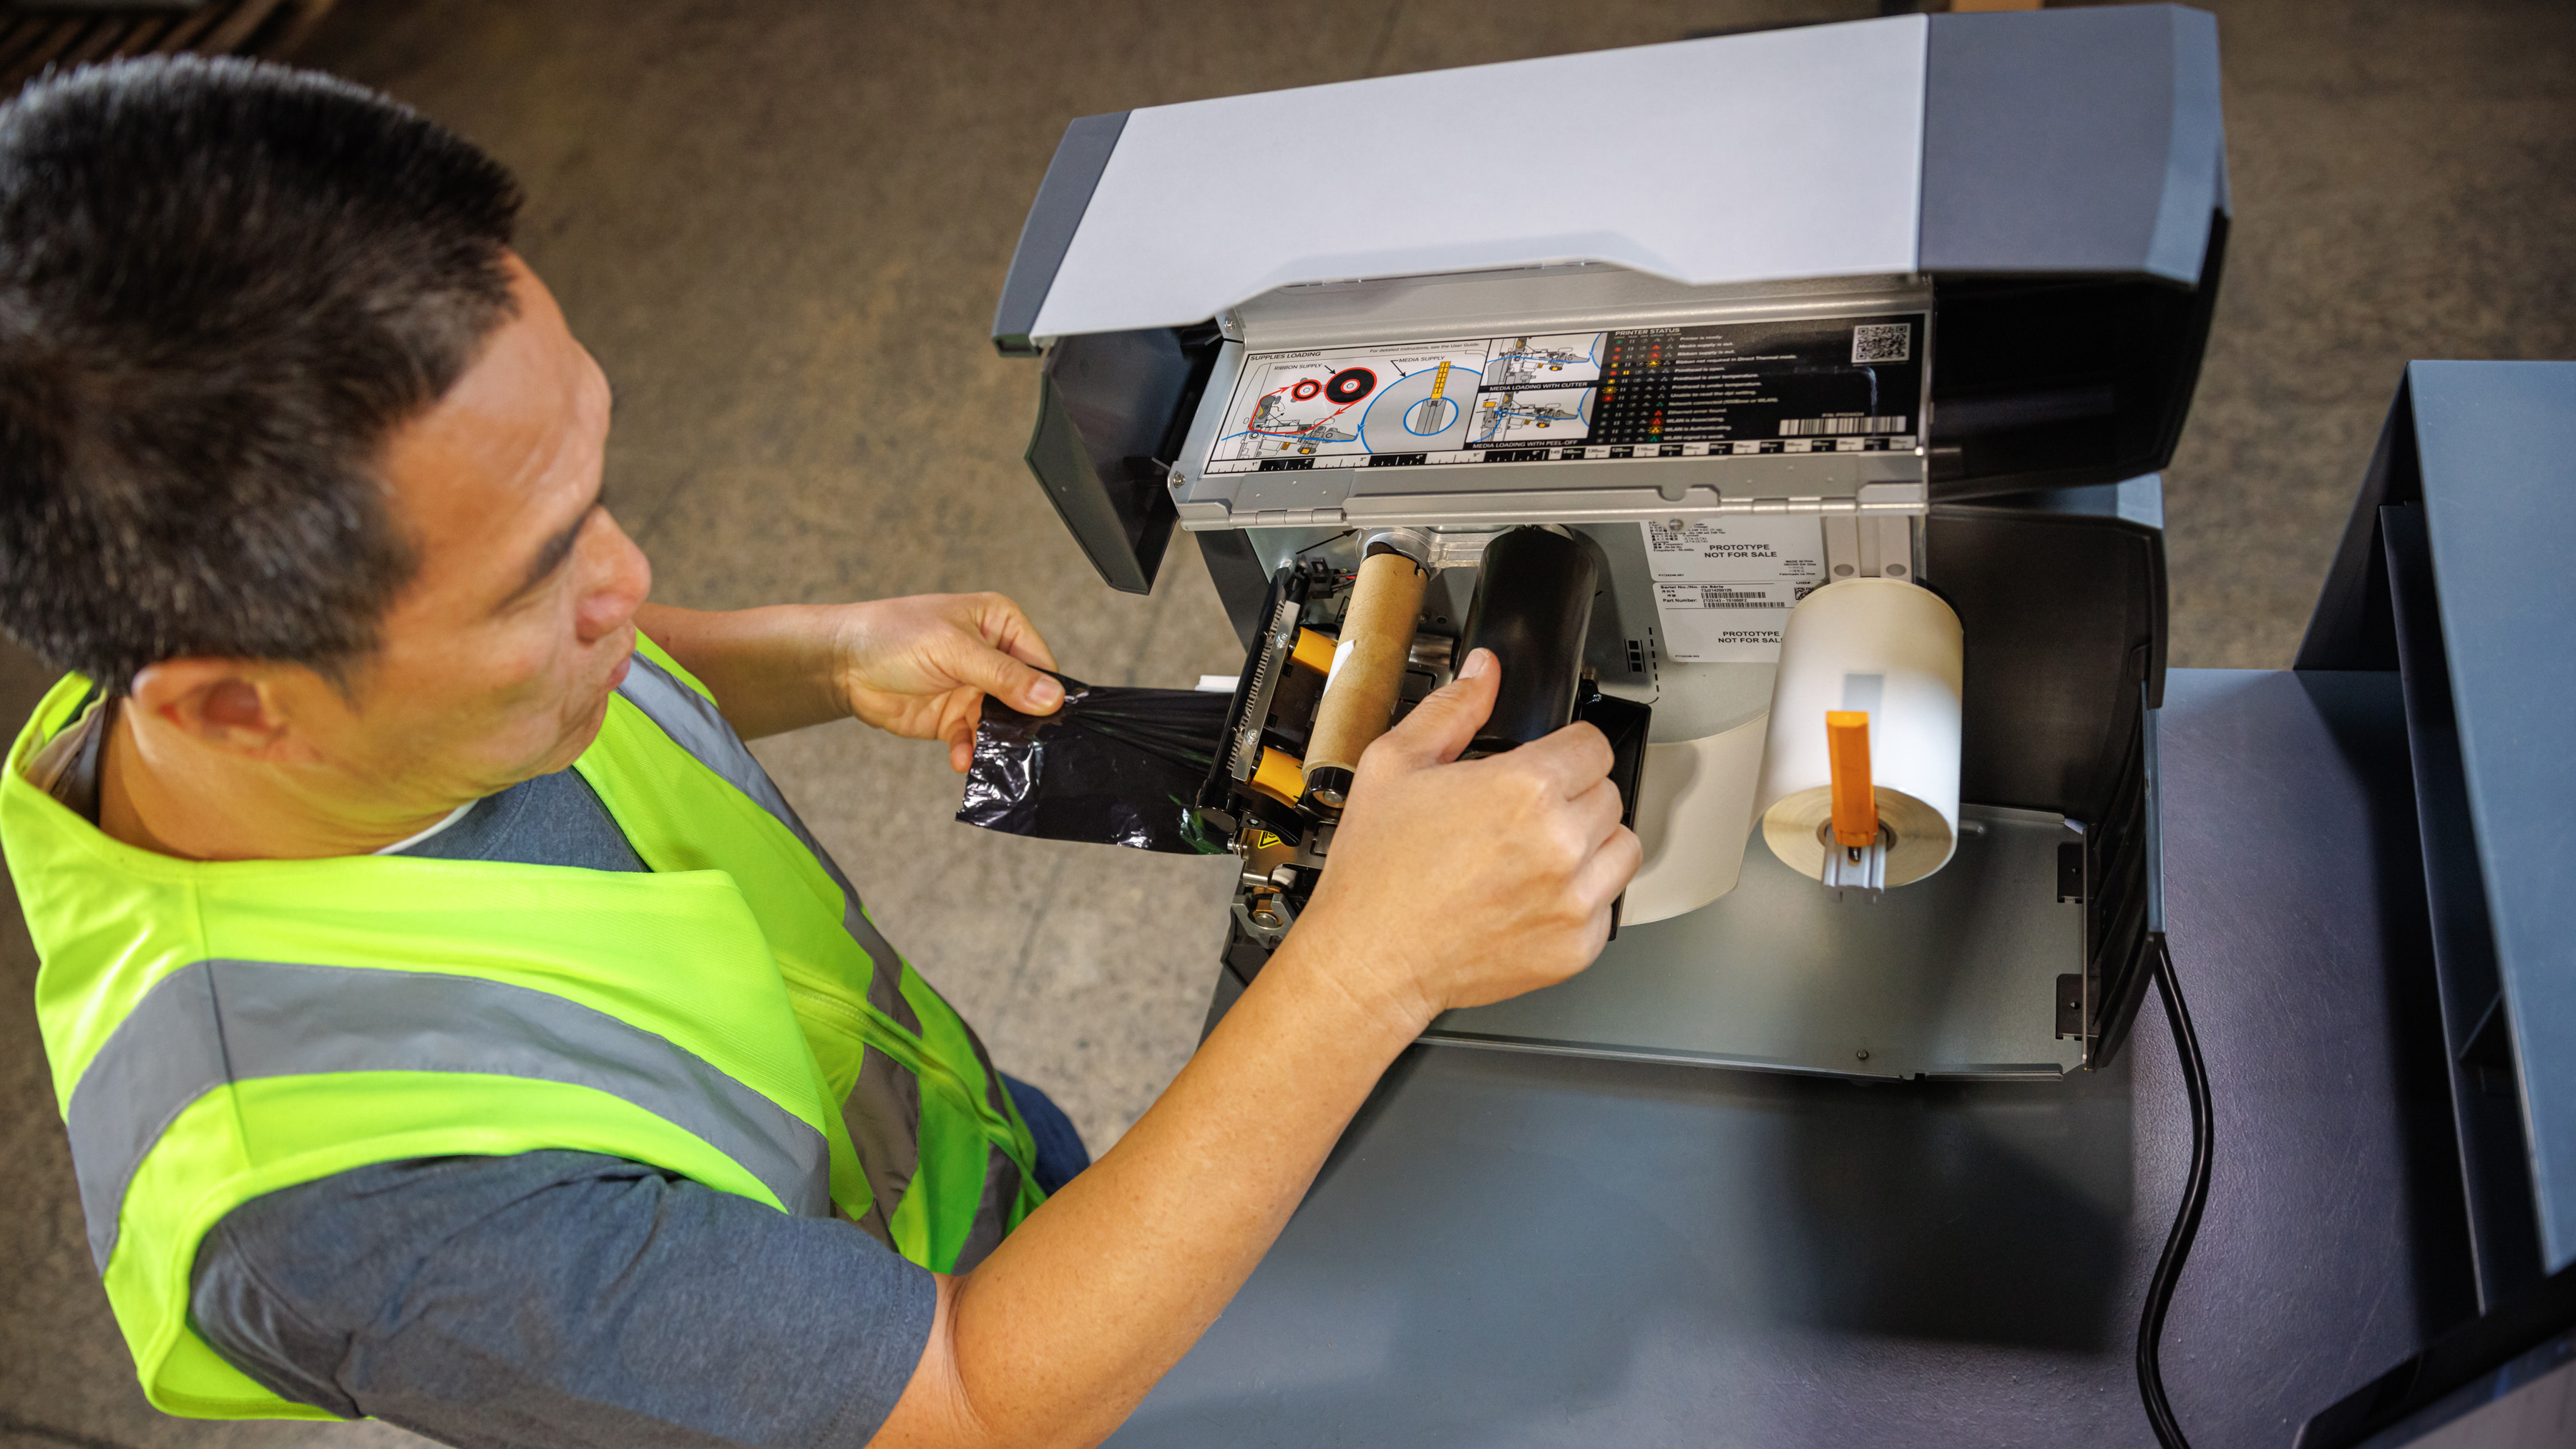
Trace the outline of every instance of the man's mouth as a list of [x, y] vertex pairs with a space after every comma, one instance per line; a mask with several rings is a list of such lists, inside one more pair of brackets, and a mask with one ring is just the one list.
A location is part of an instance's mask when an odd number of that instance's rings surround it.
[[613, 693], [623, 685], [632, 670], [636, 653], [639, 647], [640, 631], [629, 626], [626, 652], [612, 670], [606, 681], [608, 692]]

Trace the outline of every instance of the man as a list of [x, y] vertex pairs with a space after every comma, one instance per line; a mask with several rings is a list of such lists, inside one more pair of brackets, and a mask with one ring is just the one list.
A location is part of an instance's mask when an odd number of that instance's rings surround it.
[[73, 672], [39, 707], [0, 777], [0, 832], [43, 962], [37, 1001], [99, 1265], [148, 1394], [167, 1411], [220, 1417], [376, 1415], [452, 1443], [1060, 1445], [1104, 1438], [1225, 1306], [1382, 1070], [1437, 1012], [1560, 981], [1592, 960], [1638, 854], [1588, 725], [1500, 757], [1457, 764], [1497, 685], [1486, 654], [1367, 753], [1328, 868], [1300, 927], [1154, 1107], [1096, 1164], [1045, 1099], [996, 1072], [970, 1030], [888, 945], [741, 740], [845, 717], [947, 745], [961, 769], [984, 695], [1043, 712], [1059, 700], [1045, 644], [1015, 606], [994, 594], [706, 614], [647, 603], [650, 569], [601, 501], [608, 384], [508, 241], [518, 195], [498, 165], [438, 127], [355, 86], [273, 67], [182, 60], [111, 66], [44, 82], [0, 110], [0, 624]]

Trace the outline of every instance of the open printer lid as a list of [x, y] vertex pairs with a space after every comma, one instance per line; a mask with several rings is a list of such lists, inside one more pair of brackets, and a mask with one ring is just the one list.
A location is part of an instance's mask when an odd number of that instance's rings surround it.
[[[1070, 124], [1024, 227], [993, 326], [1003, 353], [1047, 358], [1030, 466], [1105, 581], [1132, 592], [1148, 589], [1173, 528], [1237, 528], [1266, 515], [1356, 518], [1335, 492], [1398, 489], [1393, 473], [1211, 484], [1192, 423], [1225, 398], [1244, 356], [1272, 349], [1617, 328], [1668, 307], [1676, 319], [1868, 311], [1912, 315], [1922, 340], [1919, 408], [1900, 408], [1880, 452], [1831, 455], [1836, 476], [1787, 490], [1857, 497], [1884, 475], [1912, 507], [2119, 482], [2169, 463], [2196, 380], [2223, 258], [2228, 208], [2214, 18], [2174, 5], [1887, 17], [1203, 100], [1081, 119]], [[1669, 452], [1626, 478], [1694, 487], [1737, 465]], [[1477, 475], [1504, 489], [1590, 465], [1490, 457]], [[1424, 497], [1452, 484], [1403, 482]]]
[[1069, 126], [1021, 236], [992, 331], [1002, 351], [1024, 355], [1061, 336], [1203, 323], [1280, 287], [1328, 281], [1469, 272], [1577, 261], [1611, 264], [1692, 286], [1915, 273], [2131, 274], [2191, 287], [2201, 282], [2213, 214], [2227, 211], [2215, 22], [2202, 12], [2161, 5], [2013, 14], [1911, 15], [1553, 57], [1206, 100], [1082, 118]]

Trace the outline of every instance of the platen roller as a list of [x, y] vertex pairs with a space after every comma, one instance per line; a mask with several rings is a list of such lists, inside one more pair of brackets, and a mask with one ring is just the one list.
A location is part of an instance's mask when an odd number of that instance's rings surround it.
[[1485, 548], [1473, 603], [1456, 655], [1460, 666], [1475, 647], [1493, 651], [1502, 672], [1495, 706], [1469, 747], [1469, 755], [1497, 754], [1548, 735], [1572, 721], [1581, 676], [1583, 652], [1597, 585], [1596, 564], [1581, 544], [1562, 530], [1524, 525], [1504, 532]]

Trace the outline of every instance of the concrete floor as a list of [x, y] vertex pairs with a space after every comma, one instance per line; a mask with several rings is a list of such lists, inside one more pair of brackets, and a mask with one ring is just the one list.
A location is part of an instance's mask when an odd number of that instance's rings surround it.
[[[908, 6], [612, 0], [345, 0], [302, 58], [390, 91], [464, 131], [517, 169], [532, 197], [521, 244], [618, 385], [611, 502], [656, 562], [657, 597], [708, 608], [994, 586], [1026, 604], [1071, 672], [1101, 682], [1179, 685], [1240, 662], [1203, 571], [1184, 542], [1151, 599], [1100, 586], [1020, 466], [1036, 368], [994, 356], [985, 329], [1027, 202], [1068, 117], [1160, 102], [1631, 43], [1748, 23], [1875, 14], [1874, 0], [1599, 0], [1580, 6], [1435, 0], [1069, 5], [1017, 0]], [[2278, 667], [2287, 664], [2405, 359], [2576, 355], [2576, 9], [2555, 0], [2247, 0], [2219, 4], [2236, 215], [2230, 266], [2196, 408], [2167, 485], [2176, 665]], [[980, 1025], [1002, 1063], [1059, 1095], [1098, 1148], [1131, 1123], [1191, 1050], [1221, 929], [1226, 865], [991, 836], [952, 824], [958, 786], [935, 751], [840, 725], [764, 743], [758, 751], [864, 890], [889, 935]], [[0, 1221], [0, 1445], [345, 1445], [409, 1442], [385, 1426], [199, 1425], [159, 1417], [143, 1403], [86, 1257], [68, 1161], [28, 1006], [34, 963], [13, 905], [0, 928]], [[21, 719], [43, 675], [11, 650], [0, 658], [0, 708]]]

